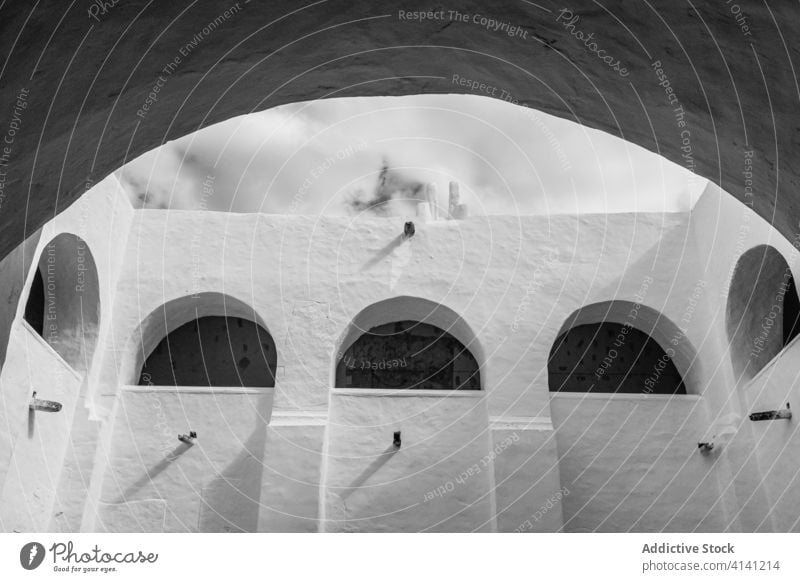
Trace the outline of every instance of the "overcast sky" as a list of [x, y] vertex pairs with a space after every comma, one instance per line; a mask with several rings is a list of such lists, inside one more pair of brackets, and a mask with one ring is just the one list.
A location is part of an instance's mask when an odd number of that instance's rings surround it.
[[533, 110], [486, 97], [462, 95], [428, 95], [424, 96], [332, 99], [287, 105], [263, 112], [237, 117], [166, 144], [128, 163], [119, 174], [136, 207], [198, 209], [225, 211], [307, 214], [351, 214], [364, 211], [385, 215], [411, 213], [424, 183], [435, 183], [440, 202], [445, 208], [449, 181], [460, 183], [462, 202], [468, 202], [471, 214], [526, 214], [688, 210], [705, 187], [705, 181], [659, 156], [618, 138]]

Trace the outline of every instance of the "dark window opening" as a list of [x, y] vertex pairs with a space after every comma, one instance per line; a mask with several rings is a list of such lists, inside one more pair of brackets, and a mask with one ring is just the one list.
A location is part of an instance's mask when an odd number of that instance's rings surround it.
[[[656, 341], [641, 331], [615, 323], [602, 322], [593, 324], [579, 325], [562, 334], [555, 342], [548, 361], [548, 377], [550, 392], [625, 393], [658, 394], [686, 394], [686, 388], [680, 374], [671, 359]], [[587, 340], [587, 347], [584, 351], [578, 348]], [[592, 359], [584, 357], [591, 354]]]
[[37, 268], [32, 283], [25, 309], [24, 318], [39, 335], [43, 335], [44, 331], [44, 304], [45, 300], [44, 289], [44, 283], [41, 270]]
[[32, 274], [31, 286], [25, 305], [24, 318], [30, 325], [59, 356], [67, 365], [80, 372], [87, 370], [91, 363], [98, 332], [100, 316], [100, 304], [98, 275], [90, 249], [84, 240], [70, 233], [60, 233], [43, 248], [39, 258], [37, 268]]
[[800, 332], [800, 301], [793, 277], [789, 276], [784, 296], [783, 313], [783, 344], [784, 346], [791, 342]]
[[442, 390], [480, 390], [480, 372], [476, 359], [462, 343], [450, 334], [433, 325], [412, 321], [401, 321], [374, 327], [359, 337], [346, 351], [338, 363], [336, 373], [337, 387], [349, 388], [415, 389]]
[[[189, 322], [176, 329], [163, 338], [146, 360], [139, 378], [139, 385], [182, 386], [255, 387], [274, 387], [277, 356], [273, 339], [263, 327], [246, 319], [218, 316], [207, 316]], [[255, 352], [247, 350], [249, 345], [260, 347]]]

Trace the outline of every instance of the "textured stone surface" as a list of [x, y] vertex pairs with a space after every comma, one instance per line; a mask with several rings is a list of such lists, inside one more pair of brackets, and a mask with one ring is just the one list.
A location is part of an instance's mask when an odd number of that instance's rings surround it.
[[[749, 3], [743, 7], [746, 31], [726, 3], [623, 2], [621, 6], [605, 6], [585, 0], [570, 3], [579, 19], [570, 30], [556, 19], [562, 6], [551, 1], [492, 4], [471, 0], [443, 6], [443, 18], [420, 23], [400, 18], [399, 11], [421, 8], [385, 0], [333, 0], [303, 7], [287, 1], [232, 3], [227, 0], [151, 4], [143, 0], [122, 1], [91, 19], [84, 4], [66, 6], [52, 0], [34, 6], [11, 2], [0, 11], [0, 54], [9, 56], [0, 70], [1, 133], [15, 125], [0, 210], [0, 257], [5, 255], [51, 216], [128, 159], [199, 128], [238, 115], [286, 103], [325, 97], [470, 92], [470, 88], [452, 80], [454, 75], [487, 84], [475, 94], [510, 95], [514, 101], [618, 135], [700, 173], [746, 202], [790, 239], [797, 230], [800, 208], [795, 191], [798, 184], [798, 83], [792, 67], [800, 24], [796, 6], [789, 3]], [[629, 73], [624, 78], [575, 36], [579, 30]], [[481, 17], [519, 27], [525, 34], [509, 35], [481, 24]], [[745, 151], [752, 149], [752, 197], [745, 190]], [[156, 100], [143, 116], [136, 116], [162, 75]], [[448, 10], [458, 8], [468, 22], [452, 20]], [[660, 60], [666, 81], [650, 65]], [[178, 57], [181, 61], [167, 74], [162, 71]], [[683, 158], [682, 147], [691, 147], [691, 159]], [[26, 107], [15, 105], [22, 89]], [[667, 81], [678, 101], [669, 101]], [[686, 117], [674, 112], [680, 105]]]
[[[800, 520], [798, 516], [796, 496], [798, 491], [797, 478], [797, 468], [800, 464], [800, 433], [797, 429], [797, 420], [751, 423], [753, 437], [759, 445], [760, 454], [758, 460], [761, 467], [766, 467], [763, 477], [770, 511], [758, 523], [759, 531], [783, 531], [800, 532]], [[787, 347], [783, 357], [772, 360], [743, 391], [749, 410], [754, 412], [781, 409], [788, 402], [795, 406], [800, 400], [797, 363], [800, 356], [800, 344], [796, 340]]]
[[551, 409], [560, 458], [561, 481], [571, 492], [563, 498], [564, 531], [580, 532], [591, 531], [622, 532], [631, 531], [723, 531], [729, 518], [722, 500], [713, 460], [696, 453], [698, 439], [708, 422], [704, 405], [701, 399], [658, 395], [593, 395], [560, 393], [552, 398]]
[[[165, 389], [149, 391], [144, 388], [124, 391], [121, 395], [113, 430], [112, 447], [113, 455], [105, 474], [97, 527], [114, 531], [150, 531], [153, 511], [148, 510], [149, 520], [142, 522], [136, 504], [157, 500], [167, 501], [163, 531], [187, 532], [198, 531], [230, 532], [255, 531], [257, 525], [261, 478], [261, 462], [271, 407], [272, 390], [268, 388], [226, 393]], [[177, 436], [191, 430], [197, 430], [198, 438], [192, 446], [179, 442]], [[126, 514], [119, 506], [133, 504], [135, 509]]]
[[[486, 401], [479, 392], [471, 391], [413, 396], [409, 392], [391, 396], [376, 390], [372, 397], [350, 391], [332, 396], [329, 424], [323, 530], [330, 531], [492, 531], [494, 520], [492, 497], [493, 466], [487, 454], [490, 449]], [[401, 430], [402, 445], [398, 448], [393, 445], [393, 432]]]
[[[15, 341], [10, 347], [0, 383], [0, 421], [4, 428], [0, 445], [0, 481], [2, 488], [0, 499], [0, 522], [4, 531], [44, 531], [48, 528], [52, 506], [67, 449], [69, 432], [78, 399], [80, 380], [78, 374], [56, 355], [39, 335], [23, 324], [15, 336]], [[63, 408], [58, 413], [30, 412], [28, 406], [33, 391], [37, 392], [39, 397], [61, 403]]]

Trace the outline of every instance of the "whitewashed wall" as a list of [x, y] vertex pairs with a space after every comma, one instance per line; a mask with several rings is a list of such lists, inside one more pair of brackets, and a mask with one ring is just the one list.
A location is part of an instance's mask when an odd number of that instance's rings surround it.
[[[746, 207], [711, 187], [690, 213], [473, 217], [457, 221], [417, 222], [414, 238], [401, 240], [404, 218], [243, 215], [117, 208], [116, 184], [110, 177], [87, 209], [95, 222], [84, 232], [100, 271], [102, 309], [100, 338], [93, 362], [65, 425], [58, 434], [72, 436], [66, 453], [37, 460], [53, 476], [54, 498], [29, 518], [13, 517], [14, 528], [126, 531], [604, 531], [797, 529], [790, 507], [800, 507], [800, 492], [790, 486], [799, 461], [781, 448], [795, 438], [790, 424], [753, 427], [746, 417], [752, 406], [777, 406], [800, 368], [785, 350], [749, 386], [735, 386], [724, 325], [728, 278], [739, 255], [756, 244], [773, 244], [797, 268], [791, 245]], [[565, 321], [581, 307], [615, 301], [639, 302], [683, 329], [682, 346], [691, 352], [685, 371], [689, 394], [673, 397], [553, 394], [547, 386], [547, 357]], [[484, 390], [478, 393], [396, 394], [334, 387], [335, 363], [352, 321], [368, 307], [385, 300], [387, 322], [428, 305], [445, 305], [475, 340]], [[275, 389], [136, 387], [142, 341], [149, 344], [193, 317], [195, 307], [201, 315], [252, 314], [272, 333], [279, 356]], [[30, 391], [25, 368], [19, 355], [10, 350], [0, 378]], [[736, 430], [708, 456], [696, 445], [724, 425]], [[5, 480], [2, 514], [7, 516], [16, 485], [34, 477], [17, 470]], [[80, 217], [64, 213], [43, 230], [40, 246], [59, 228], [68, 231]], [[25, 399], [5, 400], [3, 413], [21, 427]], [[177, 434], [197, 430], [198, 444], [180, 449]], [[21, 306], [11, 330], [11, 346], [27, 333], [20, 326]], [[150, 325], [167, 302], [172, 306], [162, 328]], [[654, 337], [668, 329], [643, 317], [632, 325], [655, 325]], [[395, 430], [402, 431], [403, 446], [394, 450], [390, 441]], [[84, 477], [89, 489], [76, 486], [76, 476]]]

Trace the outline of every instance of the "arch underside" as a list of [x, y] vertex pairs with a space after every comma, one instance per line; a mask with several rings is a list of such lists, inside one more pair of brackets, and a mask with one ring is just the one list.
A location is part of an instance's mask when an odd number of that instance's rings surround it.
[[[82, 7], [4, 8], [0, 21], [2, 54], [11, 55], [3, 70], [0, 97], [16, 126], [4, 186], [7, 195], [0, 213], [0, 256], [4, 256], [39, 226], [125, 162], [165, 142], [231, 117], [288, 103], [328, 97], [446, 93], [492, 94], [611, 133], [655, 152], [715, 182], [738, 199], [745, 201], [791, 240], [796, 232], [800, 208], [794, 193], [800, 179], [794, 116], [800, 94], [784, 40], [798, 37], [800, 22], [791, 3], [747, 5], [748, 32], [742, 30], [724, 3], [695, 4], [676, 11], [673, 2], [632, 3], [606, 10], [586, 0], [572, 4], [577, 20], [570, 29], [559, 16], [559, 5], [516, 2], [499, 7], [472, 0], [460, 2], [457, 11], [468, 16], [466, 23], [445, 18], [418, 23], [400, 17], [396, 2], [319, 2], [303, 9], [285, 0], [237, 5], [201, 2], [187, 10], [181, 5], [132, 0], [114, 6], [93, 20]], [[599, 49], [620, 62], [628, 76], [623, 76], [576, 37], [576, 31], [593, 35]], [[475, 15], [521, 27], [524, 37], [485, 27]], [[745, 160], [752, 161], [752, 184], [743, 183]], [[201, 42], [186, 48], [196, 34], [206, 29]], [[162, 76], [156, 101], [146, 102]], [[459, 79], [479, 81], [476, 90]]]

